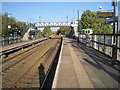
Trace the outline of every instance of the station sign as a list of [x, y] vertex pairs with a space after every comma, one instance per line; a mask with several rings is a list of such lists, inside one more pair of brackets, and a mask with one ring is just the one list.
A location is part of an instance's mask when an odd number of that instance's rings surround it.
[[112, 18], [113, 16], [113, 12], [101, 12], [97, 13], [97, 18]]

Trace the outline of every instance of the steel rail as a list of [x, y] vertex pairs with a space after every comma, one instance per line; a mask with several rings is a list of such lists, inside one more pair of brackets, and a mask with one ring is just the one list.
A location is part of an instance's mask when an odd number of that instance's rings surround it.
[[7, 55], [12, 53], [21, 49], [26, 48], [33, 45], [41, 42], [47, 40], [46, 38], [44, 39], [30, 43], [29, 43], [19, 46], [7, 49], [0, 52], [0, 57], [3, 55]]
[[[15, 62], [11, 65], [3, 69], [2, 72], [5, 72], [6, 70], [10, 70], [8, 69], [12, 67], [23, 60], [28, 57], [28, 55], [24, 57], [23, 57], [19, 60]], [[30, 52], [29, 55], [32, 53], [34, 52]], [[40, 49], [36, 50], [37, 51]], [[39, 45], [38, 44], [38, 46], [39, 46]], [[32, 47], [32, 49], [33, 49], [33, 48]], [[13, 56], [13, 58], [14, 58], [14, 57]], [[8, 61], [9, 61], [9, 60], [8, 59]], [[5, 62], [5, 61], [4, 60], [4, 62]]]

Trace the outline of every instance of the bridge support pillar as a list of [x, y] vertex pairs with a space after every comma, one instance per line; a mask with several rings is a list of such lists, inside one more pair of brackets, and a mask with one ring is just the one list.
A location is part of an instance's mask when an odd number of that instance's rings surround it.
[[[98, 44], [94, 43], [94, 48], [97, 49], [97, 45]], [[94, 37], [94, 41], [97, 41], [97, 38], [95, 34]]]
[[78, 38], [78, 27], [76, 25], [74, 28], [73, 26], [74, 34], [75, 38]]

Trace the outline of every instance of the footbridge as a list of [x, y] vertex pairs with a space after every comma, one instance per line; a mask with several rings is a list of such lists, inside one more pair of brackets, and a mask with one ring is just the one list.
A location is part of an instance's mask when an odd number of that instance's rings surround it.
[[28, 40], [30, 36], [30, 32], [32, 31], [33, 32], [40, 28], [49, 27], [70, 27], [71, 30], [76, 37], [78, 36], [78, 21], [73, 21], [75, 22], [43, 22], [31, 23], [33, 24], [28, 26], [30, 27], [28, 27], [27, 30], [23, 36], [23, 40]]
[[35, 23], [35, 26], [38, 27], [75, 27], [76, 26], [77, 27], [78, 26], [78, 22], [77, 21], [75, 22], [43, 22]]

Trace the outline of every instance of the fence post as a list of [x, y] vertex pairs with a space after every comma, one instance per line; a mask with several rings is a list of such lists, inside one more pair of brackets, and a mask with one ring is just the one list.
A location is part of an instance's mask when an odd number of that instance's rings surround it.
[[[94, 43], [94, 48], [97, 49], [97, 47], [96, 43], [95, 41]], [[94, 35], [94, 42], [95, 40], [96, 42], [96, 35]]]

